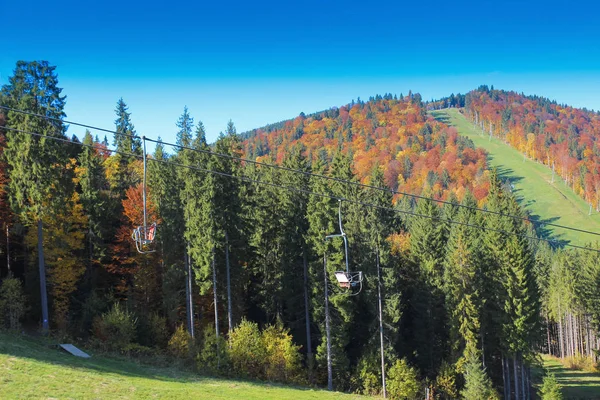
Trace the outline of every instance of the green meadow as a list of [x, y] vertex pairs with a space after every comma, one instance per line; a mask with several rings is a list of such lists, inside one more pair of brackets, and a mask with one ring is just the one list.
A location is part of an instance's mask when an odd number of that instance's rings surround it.
[[265, 383], [229, 380], [203, 377], [176, 367], [143, 365], [129, 360], [94, 355], [89, 359], [77, 358], [57, 348], [56, 344], [47, 339], [37, 339], [0, 333], [0, 399], [258, 399], [357, 399], [359, 396], [306, 388], [294, 388]]
[[[491, 138], [480, 129], [476, 127], [461, 114], [458, 109], [444, 109], [430, 113], [437, 119], [457, 128], [459, 134], [470, 138], [477, 147], [484, 148], [488, 153], [489, 166], [497, 168], [503, 179], [509, 179], [514, 188], [514, 192], [522, 206], [529, 212], [532, 217], [540, 222], [552, 223], [600, 233], [600, 214], [594, 211], [589, 215], [589, 205], [571, 190], [558, 175], [554, 175], [554, 182], [552, 182], [552, 170], [544, 165], [529, 159], [525, 159], [522, 153], [496, 138]], [[567, 242], [574, 245], [582, 246], [599, 240], [597, 236], [550, 226], [544, 226], [538, 231], [545, 237]]]

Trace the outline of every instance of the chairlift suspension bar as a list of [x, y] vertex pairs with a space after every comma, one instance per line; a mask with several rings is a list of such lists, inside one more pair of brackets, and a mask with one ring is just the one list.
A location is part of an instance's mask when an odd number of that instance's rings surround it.
[[145, 240], [147, 226], [147, 222], [146, 199], [146, 187], [147, 165], [146, 142], [146, 137], [142, 135], [143, 149], [143, 222], [144, 236], [144, 240]]

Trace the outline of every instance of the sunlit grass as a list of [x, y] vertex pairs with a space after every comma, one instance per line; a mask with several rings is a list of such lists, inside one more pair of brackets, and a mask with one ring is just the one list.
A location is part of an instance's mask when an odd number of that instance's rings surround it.
[[[496, 167], [504, 178], [509, 178], [514, 187], [514, 191], [520, 202], [531, 214], [543, 221], [595, 232], [600, 232], [600, 214], [594, 211], [589, 217], [589, 205], [579, 197], [556, 175], [552, 184], [552, 170], [544, 165], [529, 159], [524, 159], [523, 154], [496, 138], [491, 138], [470, 122], [456, 109], [446, 109], [432, 112], [432, 116], [458, 128], [459, 134], [469, 137], [477, 147], [483, 147], [489, 154], [489, 166]], [[571, 244], [582, 245], [597, 241], [600, 237], [588, 234], [551, 227], [545, 227], [546, 232], [551, 238], [569, 241]]]
[[5, 334], [0, 334], [0, 399], [48, 399], [52, 398], [61, 399], [211, 399], [309, 399], [360, 398], [356, 396], [318, 390], [288, 387], [271, 384], [208, 378], [174, 367], [156, 367], [140, 364], [127, 360], [113, 359], [96, 355], [89, 359], [77, 358], [57, 349], [49, 340], [34, 339]]
[[566, 368], [558, 359], [544, 354], [543, 359], [545, 369], [556, 376], [558, 382], [562, 387], [562, 391], [565, 399], [600, 399], [600, 374], [577, 370], [573, 370]]

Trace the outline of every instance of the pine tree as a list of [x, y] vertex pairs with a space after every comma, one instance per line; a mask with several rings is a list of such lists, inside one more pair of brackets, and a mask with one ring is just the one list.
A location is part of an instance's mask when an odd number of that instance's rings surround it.
[[460, 208], [454, 219], [459, 223], [452, 225], [447, 245], [445, 264], [444, 290], [446, 294], [446, 305], [448, 314], [450, 318], [450, 338], [452, 346], [454, 362], [463, 354], [467, 348], [476, 349], [480, 347], [481, 342], [480, 335], [481, 315], [483, 306], [482, 297], [480, 292], [484, 279], [480, 263], [481, 253], [480, 230], [471, 226], [481, 225], [478, 216], [474, 210], [466, 207], [477, 207], [474, 197], [468, 192], [463, 200], [464, 207]]
[[430, 200], [423, 199], [418, 202], [415, 211], [419, 216], [413, 218], [410, 227], [410, 247], [412, 262], [419, 269], [415, 277], [416, 281], [412, 286], [410, 315], [412, 316], [413, 342], [417, 356], [417, 365], [428, 375], [433, 378], [445, 353], [443, 344], [446, 338], [446, 318], [444, 302], [443, 287], [445, 244], [445, 226], [440, 220], [442, 211]]
[[89, 227], [87, 234], [87, 240], [88, 260], [87, 265], [88, 275], [92, 275], [92, 267], [99, 265], [107, 255], [106, 243], [109, 239], [112, 232], [105, 215], [112, 213], [109, 188], [104, 169], [103, 158], [99, 151], [90, 147], [99, 145], [92, 137], [89, 131], [86, 131], [82, 142], [84, 146], [78, 158], [78, 166], [75, 170], [76, 180], [83, 210], [88, 219]]
[[465, 367], [465, 386], [461, 394], [463, 399], [468, 400], [495, 400], [499, 398], [476, 352], [472, 352], [468, 357]]
[[555, 376], [552, 374], [547, 374], [543, 379], [543, 383], [541, 387], [539, 393], [541, 400], [562, 400], [563, 398], [561, 391], [561, 388], [557, 381]]
[[[4, 154], [9, 166], [9, 190], [11, 207], [28, 226], [37, 223], [38, 237], [39, 274], [42, 304], [42, 325], [44, 330], [48, 329], [49, 322], [46, 299], [46, 277], [43, 248], [43, 219], [53, 214], [60, 205], [65, 203], [64, 184], [68, 185], [70, 177], [61, 175], [61, 170], [52, 166], [66, 164], [66, 154], [64, 148], [54, 141], [36, 137], [19, 131], [9, 130], [7, 134], [7, 146]], [[2, 88], [4, 104], [12, 108], [43, 115], [56, 119], [50, 120], [11, 111], [6, 114], [6, 127], [19, 130], [33, 132], [54, 137], [65, 138], [65, 127], [60, 121], [64, 116], [65, 96], [61, 96], [62, 89], [58, 87], [58, 78], [55, 72], [56, 67], [52, 66], [46, 61], [32, 62], [18, 61], [13, 76], [9, 78], [9, 83]]]
[[113, 156], [111, 161], [114, 163], [114, 171], [109, 176], [111, 185], [115, 193], [120, 200], [124, 198], [125, 192], [128, 188], [137, 184], [140, 178], [136, 173], [133, 166], [135, 160], [135, 155], [141, 155], [141, 141], [137, 135], [131, 119], [131, 113], [128, 112], [128, 107], [121, 97], [117, 103], [117, 107], [115, 111], [117, 118], [115, 121], [116, 135], [115, 133], [113, 144], [117, 153]]

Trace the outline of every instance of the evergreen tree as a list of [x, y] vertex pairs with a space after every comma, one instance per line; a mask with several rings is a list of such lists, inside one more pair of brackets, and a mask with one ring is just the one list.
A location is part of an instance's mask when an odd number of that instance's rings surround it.
[[141, 141], [136, 132], [131, 120], [131, 113], [128, 112], [128, 107], [121, 97], [117, 103], [117, 107], [115, 110], [117, 117], [115, 124], [116, 131], [113, 144], [117, 152], [112, 158], [112, 170], [109, 174], [111, 185], [118, 199], [122, 200], [125, 195], [125, 191], [139, 182], [140, 177], [134, 170], [133, 165], [136, 160], [134, 156], [142, 154]]
[[466, 350], [471, 351], [478, 349], [481, 343], [480, 336], [481, 315], [483, 306], [481, 292], [482, 284], [485, 279], [480, 265], [481, 253], [480, 230], [473, 227], [480, 225], [480, 219], [474, 210], [466, 207], [476, 207], [475, 198], [468, 192], [462, 202], [465, 207], [460, 208], [455, 218], [458, 223], [452, 225], [448, 241], [445, 264], [444, 279], [447, 312], [450, 317], [450, 338], [452, 346], [453, 360], [456, 361]]
[[92, 274], [91, 267], [99, 264], [107, 254], [106, 243], [110, 239], [111, 228], [107, 223], [106, 215], [110, 215], [112, 209], [110, 200], [109, 187], [106, 177], [102, 157], [98, 150], [91, 147], [99, 145], [93, 138], [89, 131], [86, 131], [83, 141], [84, 146], [78, 158], [79, 165], [76, 169], [76, 179], [79, 186], [80, 197], [83, 210], [87, 217], [89, 225], [87, 236], [88, 264], [87, 262], [88, 274]]
[[440, 221], [441, 211], [431, 200], [423, 199], [417, 203], [415, 211], [419, 216], [413, 218], [410, 227], [410, 247], [412, 262], [418, 269], [410, 297], [413, 335], [412, 342], [415, 348], [417, 365], [429, 376], [433, 378], [445, 354], [446, 326], [446, 318], [444, 302], [443, 287], [445, 244], [445, 226]]
[[[9, 190], [11, 207], [24, 223], [31, 225], [37, 223], [38, 239], [39, 274], [42, 304], [42, 323], [44, 330], [48, 329], [48, 314], [46, 300], [46, 276], [43, 249], [43, 219], [55, 212], [58, 206], [65, 203], [64, 187], [70, 180], [68, 175], [64, 176], [59, 169], [52, 166], [66, 164], [66, 151], [56, 141], [48, 140], [10, 129], [7, 133], [7, 146], [4, 154], [9, 166]], [[46, 116], [56, 119], [51, 120], [11, 111], [6, 114], [6, 127], [65, 139], [65, 126], [60, 122], [64, 115], [65, 96], [61, 95], [62, 89], [58, 87], [58, 78], [55, 72], [56, 67], [52, 66], [46, 61], [35, 61], [31, 62], [19, 61], [8, 83], [2, 89], [4, 106]]]
[[491, 381], [487, 375], [485, 369], [482, 365], [475, 351], [468, 356], [465, 368], [465, 386], [461, 394], [463, 399], [468, 400], [495, 400], [499, 398], [493, 386]]
[[552, 374], [547, 374], [543, 379], [543, 383], [540, 388], [539, 395], [541, 400], [562, 400], [563, 398], [561, 391], [561, 388], [557, 381], [555, 376]]

